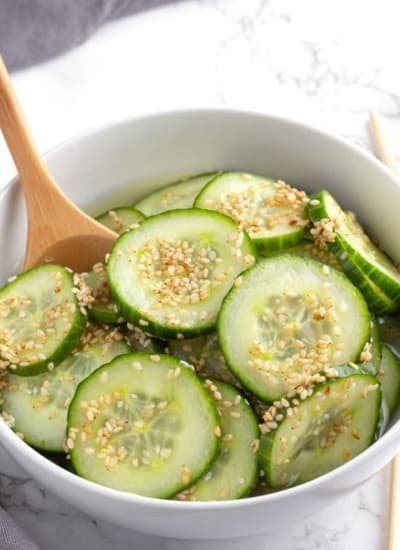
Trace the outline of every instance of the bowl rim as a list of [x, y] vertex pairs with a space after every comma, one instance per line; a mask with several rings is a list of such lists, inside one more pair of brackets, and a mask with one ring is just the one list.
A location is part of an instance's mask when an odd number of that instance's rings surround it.
[[[141, 505], [146, 508], [181, 511], [212, 511], [272, 504], [276, 501], [312, 491], [335, 479], [343, 473], [358, 467], [362, 463], [373, 460], [380, 452], [382, 448], [394, 442], [397, 436], [399, 450], [400, 446], [400, 419], [370, 446], [348, 462], [312, 480], [299, 485], [256, 496], [249, 496], [235, 500], [209, 501], [184, 501], [153, 498], [113, 489], [85, 479], [59, 465], [47, 458], [16, 435], [0, 415], [0, 426], [1, 446], [9, 453], [7, 446], [11, 445], [24, 459], [43, 470], [48, 469], [55, 477], [77, 488], [106, 499], [118, 500], [122, 503]], [[370, 153], [359, 146], [311, 125], [285, 117], [250, 109], [239, 109], [227, 107], [196, 107], [171, 110], [160, 110], [122, 118], [89, 128], [58, 143], [43, 154], [45, 160], [58, 153], [69, 146], [119, 128], [156, 119], [211, 115], [260, 119], [267, 123], [269, 121], [307, 132], [345, 150], [371, 164], [400, 188], [400, 182], [393, 173]], [[18, 175], [0, 187], [0, 200], [17, 185]], [[18, 462], [24, 469], [23, 463]]]

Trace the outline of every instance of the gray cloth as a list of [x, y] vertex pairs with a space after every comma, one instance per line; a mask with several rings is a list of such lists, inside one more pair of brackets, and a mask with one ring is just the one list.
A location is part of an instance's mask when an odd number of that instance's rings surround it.
[[168, 0], [0, 0], [0, 51], [10, 71], [18, 69], [46, 60], [80, 44], [84, 41], [100, 26], [110, 20], [153, 8], [168, 2]]
[[6, 512], [0, 509], [0, 550], [39, 550], [38, 546], [28, 538], [24, 532], [20, 529]]

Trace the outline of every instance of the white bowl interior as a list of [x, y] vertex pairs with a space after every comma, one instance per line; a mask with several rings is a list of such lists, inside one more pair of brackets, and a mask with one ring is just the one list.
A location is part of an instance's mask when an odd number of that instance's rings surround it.
[[[69, 197], [89, 213], [96, 214], [111, 207], [132, 203], [163, 184], [180, 177], [205, 171], [235, 169], [276, 176], [311, 192], [327, 186], [346, 207], [354, 210], [373, 235], [396, 261], [400, 262], [400, 248], [393, 236], [400, 234], [400, 219], [398, 212], [400, 188], [394, 177], [370, 156], [338, 140], [320, 132], [286, 120], [251, 113], [214, 110], [204, 110], [155, 115], [125, 122], [81, 136], [54, 149], [45, 157], [51, 172]], [[1, 421], [0, 436], [6, 442], [9, 452], [41, 483], [87, 512], [127, 527], [168, 536], [203, 538], [239, 536], [279, 527], [291, 517], [298, 519], [338, 497], [366, 479], [388, 462], [398, 449], [399, 425], [395, 427], [370, 449], [338, 470], [300, 487], [271, 495], [225, 504], [182, 503], [159, 501], [115, 492], [82, 480], [50, 463], [19, 440]], [[25, 210], [20, 190], [15, 183], [0, 192], [0, 282], [19, 269], [24, 250], [26, 229]]]

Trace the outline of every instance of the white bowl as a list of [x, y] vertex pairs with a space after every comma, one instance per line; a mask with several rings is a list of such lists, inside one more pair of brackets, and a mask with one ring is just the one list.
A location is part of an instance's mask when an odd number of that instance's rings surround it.
[[[51, 151], [46, 157], [48, 165], [59, 184], [74, 201], [89, 212], [95, 214], [112, 206], [135, 201], [164, 183], [186, 175], [218, 169], [239, 169], [278, 177], [311, 191], [326, 187], [346, 206], [353, 209], [396, 261], [400, 261], [400, 248], [396, 239], [400, 232], [400, 186], [393, 176], [371, 156], [351, 145], [308, 127], [283, 119], [252, 113], [222, 110], [192, 110], [137, 118], [85, 134], [66, 143]], [[171, 537], [200, 539], [244, 536], [270, 530], [283, 529], [340, 498], [380, 470], [400, 450], [400, 422], [394, 423], [381, 439], [345, 465], [317, 479], [297, 487], [267, 495], [228, 502], [190, 503], [153, 499], [116, 491], [82, 479], [51, 462], [23, 442], [1, 420], [0, 425], [0, 440], [17, 462], [41, 485], [90, 515], [134, 530]], [[15, 180], [0, 193], [0, 280], [4, 281], [19, 268], [25, 245], [26, 224], [23, 198]]]

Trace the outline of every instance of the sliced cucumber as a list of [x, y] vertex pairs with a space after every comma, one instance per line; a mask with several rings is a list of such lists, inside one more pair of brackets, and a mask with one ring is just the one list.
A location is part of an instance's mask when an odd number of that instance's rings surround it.
[[16, 374], [23, 376], [31, 376], [45, 371], [62, 361], [77, 344], [86, 324], [86, 318], [81, 312], [75, 295], [72, 276], [65, 268], [57, 265], [47, 264], [35, 268], [23, 273], [0, 289], [0, 356], [10, 364], [10, 368]]
[[309, 223], [306, 213], [306, 205], [308, 200], [305, 193], [294, 188], [282, 181], [275, 181], [268, 178], [240, 172], [227, 172], [216, 177], [204, 187], [196, 199], [195, 207], [218, 211], [231, 217], [244, 228], [260, 251], [278, 250], [294, 246], [302, 240], [305, 226]]
[[395, 411], [400, 401], [400, 362], [398, 358], [391, 350], [388, 346], [384, 345], [382, 348], [382, 358], [379, 371], [377, 377], [382, 386], [383, 398], [388, 406], [389, 412], [391, 414]]
[[273, 432], [261, 436], [260, 461], [268, 482], [274, 488], [281, 488], [305, 482], [324, 474], [345, 463], [371, 445], [376, 438], [380, 416], [381, 400], [381, 388], [375, 377], [365, 374], [354, 374], [347, 377], [332, 380], [315, 388], [313, 394], [293, 407], [288, 407], [284, 418]]
[[228, 365], [243, 385], [262, 400], [273, 401], [288, 393], [294, 387], [311, 382], [312, 377], [325, 369], [351, 361], [357, 361], [370, 333], [370, 317], [366, 303], [358, 289], [353, 286], [344, 275], [332, 268], [316, 261], [287, 254], [262, 260], [254, 267], [242, 275], [240, 285], [233, 287], [223, 302], [218, 321], [218, 330], [220, 345]]
[[125, 355], [98, 369], [81, 383], [70, 406], [68, 418], [69, 435], [67, 443], [71, 450], [71, 461], [77, 473], [85, 478], [109, 487], [151, 497], [168, 498], [192, 484], [208, 469], [219, 450], [219, 424], [217, 411], [205, 388], [191, 369], [172, 357], [137, 353]]
[[91, 319], [101, 323], [112, 324], [117, 324], [123, 322], [124, 320], [119, 311], [118, 307], [111, 298], [109, 288], [105, 266], [101, 261], [93, 266], [93, 269], [81, 275], [85, 283], [89, 288], [90, 293], [94, 300], [93, 300], [88, 309], [88, 313]]
[[283, 253], [288, 253], [303, 257], [314, 259], [323, 263], [329, 265], [333, 267], [339, 271], [343, 271], [341, 264], [337, 260], [335, 256], [328, 250], [322, 250], [317, 247], [314, 243], [309, 240], [303, 239], [299, 244], [293, 247], [287, 248], [281, 250], [265, 252], [263, 255], [269, 257], [282, 254]]
[[79, 382], [89, 375], [100, 366], [111, 361], [114, 357], [129, 352], [130, 348], [123, 340], [123, 335], [117, 331], [89, 324], [84, 333], [76, 350], [54, 369], [50, 372], [30, 377], [22, 377], [9, 374], [6, 387], [2, 391], [2, 409], [14, 418], [14, 429], [24, 435], [24, 440], [34, 446], [47, 451], [63, 451], [63, 446], [66, 434], [68, 408]]
[[398, 304], [392, 299], [388, 297], [382, 289], [372, 280], [368, 277], [360, 266], [356, 264], [352, 255], [352, 251], [346, 246], [344, 242], [339, 239], [335, 241], [334, 248], [335, 254], [341, 263], [342, 269], [346, 274], [357, 286], [364, 296], [371, 311], [378, 314], [390, 313], [398, 309]]
[[382, 354], [382, 346], [377, 321], [375, 317], [371, 315], [370, 327], [371, 327], [369, 340], [366, 342], [358, 360], [362, 372], [376, 376], [381, 366]]
[[400, 359], [400, 318], [388, 315], [384, 316], [378, 317], [378, 328], [381, 340], [384, 344], [388, 345], [390, 349], [394, 352], [396, 356]]
[[212, 378], [235, 386], [241, 388], [240, 383], [227, 366], [218, 342], [218, 338], [216, 332], [208, 335], [200, 336], [196, 338], [180, 340], [168, 340], [168, 348], [171, 354], [180, 359], [194, 366], [196, 373], [201, 376], [207, 378]]
[[229, 290], [238, 274], [253, 264], [255, 260], [253, 248], [247, 235], [238, 228], [235, 222], [228, 217], [218, 213], [197, 209], [184, 209], [169, 211], [147, 219], [136, 229], [121, 236], [114, 245], [106, 268], [111, 294], [123, 316], [129, 321], [156, 335], [171, 337], [181, 334], [189, 337], [212, 331], [223, 298]]
[[125, 336], [126, 341], [132, 349], [133, 351], [144, 352], [152, 354], [162, 353], [165, 349], [165, 342], [159, 339], [153, 337], [146, 333], [138, 327], [129, 323], [127, 323], [126, 327], [123, 328]]
[[137, 203], [135, 207], [140, 211], [147, 216], [151, 216], [173, 209], [191, 208], [197, 195], [200, 191], [217, 173], [209, 173], [207, 174], [202, 174], [170, 184], [163, 188], [152, 193]]
[[389, 259], [378, 247], [374, 245], [356, 220], [352, 213], [344, 212], [339, 205], [328, 191], [323, 190], [313, 196], [309, 208], [310, 219], [317, 225], [312, 232], [315, 238], [320, 241], [321, 245], [327, 244], [341, 263], [345, 272], [352, 281], [357, 285], [366, 277], [392, 301], [398, 306], [400, 302], [400, 274]]
[[130, 229], [138, 223], [142, 222], [145, 218], [144, 214], [132, 207], [119, 207], [106, 211], [95, 219], [119, 235]]
[[259, 433], [257, 419], [250, 406], [236, 388], [218, 381], [209, 379], [205, 381], [205, 386], [213, 398], [220, 416], [221, 436], [221, 443], [219, 455], [213, 463], [209, 471], [204, 475], [192, 486], [176, 496], [180, 500], [200, 501], [237, 499], [248, 494], [255, 486], [258, 480], [258, 459]]
[[[378, 315], [394, 312], [399, 308], [398, 303], [387, 297], [382, 290], [376, 284], [363, 274], [362, 270], [358, 270], [358, 283], [355, 283], [364, 296], [371, 311]], [[354, 274], [357, 269], [353, 263], [352, 270]], [[345, 259], [342, 263], [347, 263]], [[346, 273], [346, 268], [342, 270]]]

